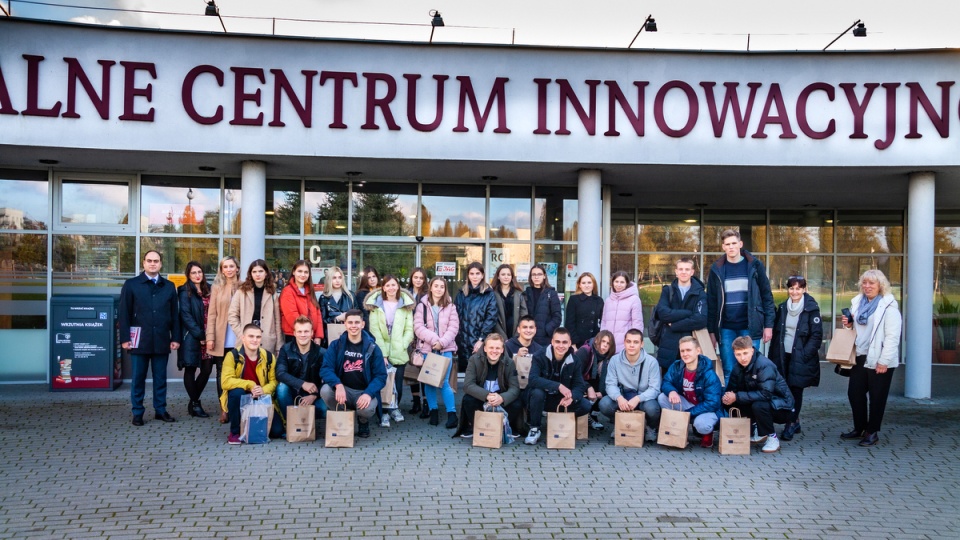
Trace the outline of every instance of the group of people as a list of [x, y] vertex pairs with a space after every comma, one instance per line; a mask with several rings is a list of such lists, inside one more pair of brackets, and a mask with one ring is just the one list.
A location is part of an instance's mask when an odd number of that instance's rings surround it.
[[[776, 307], [763, 263], [746, 251], [736, 229], [721, 234], [724, 255], [711, 266], [707, 288], [695, 275], [694, 260], [682, 256], [676, 263], [676, 279], [664, 286], [654, 312], [659, 326], [656, 358], [644, 351], [644, 325], [638, 288], [623, 271], [612, 274], [610, 295], [603, 300], [593, 274], [582, 273], [562, 315], [560, 294], [550, 285], [544, 265], [533, 265], [522, 289], [511, 265], [499, 265], [488, 283], [482, 263], [468, 264], [465, 284], [452, 298], [445, 279], [415, 268], [409, 277], [410, 290], [403, 290], [398, 277], [364, 268], [357, 291], [349, 291], [343, 272], [336, 266], [325, 271], [322, 296], [315, 296], [310, 265], [302, 260], [293, 265], [288, 283], [278, 291], [265, 260], [253, 261], [241, 283], [237, 260], [228, 256], [221, 260], [212, 287], [197, 262], [186, 264], [186, 282], [178, 291], [160, 275], [162, 256], [152, 249], [143, 256], [144, 272], [125, 282], [120, 296], [120, 331], [133, 362], [132, 424], [143, 426], [146, 371], [154, 370], [154, 412], [158, 421], [176, 421], [166, 409], [166, 358], [175, 349], [189, 399], [188, 412], [193, 416], [208, 417], [199, 400], [215, 366], [221, 423], [230, 423], [229, 443], [239, 445], [241, 396], [273, 395], [280, 421], [274, 421], [271, 436], [283, 437], [285, 408], [295, 403], [316, 407], [321, 418], [327, 409], [340, 406], [357, 411], [359, 437], [369, 436], [372, 420], [384, 427], [405, 420], [398, 404], [408, 383], [413, 404], [409, 411], [439, 426], [442, 398], [448, 429], [458, 428], [454, 436], [471, 437], [473, 414], [487, 406], [504, 408], [515, 433], [526, 431], [525, 443], [538, 444], [544, 412], [566, 408], [598, 430], [619, 411], [641, 410], [646, 414], [647, 440], [654, 440], [662, 408], [689, 411], [693, 428], [703, 447], [711, 447], [718, 422], [733, 407], [754, 421], [753, 441], [772, 453], [799, 433], [804, 388], [819, 384], [823, 329], [818, 306], [802, 275], [788, 278], [788, 299]], [[856, 364], [850, 371], [849, 396], [855, 426], [840, 437], [875, 446], [893, 373], [899, 361], [900, 314], [889, 283], [879, 270], [868, 270], [860, 279], [860, 290], [842, 324], [857, 329]], [[449, 357], [448, 372], [437, 387], [404, 380], [404, 371], [420, 365], [428, 352]], [[450, 374], [457, 367], [465, 373], [459, 417]], [[380, 403], [389, 373], [393, 373], [395, 400]], [[522, 389], [517, 364], [521, 357], [529, 362], [529, 374]], [[703, 352], [703, 347], [719, 348], [721, 370]], [[690, 334], [706, 328], [712, 343], [701, 343]], [[339, 336], [328, 340], [330, 325], [338, 325]], [[770, 342], [768, 357], [760, 353], [760, 342]], [[773, 425], [785, 424], [779, 436]]]

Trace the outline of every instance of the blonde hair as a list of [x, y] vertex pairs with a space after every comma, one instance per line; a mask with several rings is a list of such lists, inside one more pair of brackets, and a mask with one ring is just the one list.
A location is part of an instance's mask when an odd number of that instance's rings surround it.
[[879, 286], [878, 296], [883, 297], [888, 293], [892, 287], [888, 279], [881, 270], [875, 268], [866, 270], [860, 277], [858, 281], [858, 287], [861, 293], [863, 293], [862, 286], [862, 282], [866, 280], [877, 282]]
[[576, 287], [574, 294], [583, 294], [580, 284], [582, 279], [588, 278], [592, 281], [593, 285], [593, 290], [591, 294], [595, 296], [599, 296], [598, 284], [596, 279], [592, 273], [588, 272], [584, 272], [577, 278]]
[[237, 272], [234, 277], [234, 291], [239, 287], [240, 279], [240, 268], [239, 263], [235, 257], [229, 255], [224, 257], [219, 261], [216, 275], [213, 282], [213, 285], [218, 287], [223, 287], [227, 285], [227, 277], [223, 274], [222, 269], [223, 264], [228, 261], [232, 261], [237, 268]]
[[333, 294], [331, 288], [327, 285], [328, 281], [334, 273], [339, 273], [343, 281], [339, 290], [350, 299], [352, 304], [354, 300], [353, 295], [346, 286], [344, 273], [338, 266], [334, 266], [326, 269], [324, 272], [325, 276], [323, 294], [325, 297], [329, 297]]

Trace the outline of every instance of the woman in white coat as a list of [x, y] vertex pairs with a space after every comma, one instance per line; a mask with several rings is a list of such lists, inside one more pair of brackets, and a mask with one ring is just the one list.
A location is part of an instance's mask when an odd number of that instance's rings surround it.
[[860, 439], [860, 446], [876, 446], [894, 371], [899, 363], [902, 320], [897, 302], [891, 292], [890, 282], [880, 270], [870, 268], [860, 278], [860, 293], [851, 300], [852, 321], [845, 316], [841, 319], [844, 326], [856, 328], [856, 363], [851, 370], [848, 388], [848, 395], [853, 415], [854, 427], [852, 431], [840, 435], [842, 439], [851, 440]]

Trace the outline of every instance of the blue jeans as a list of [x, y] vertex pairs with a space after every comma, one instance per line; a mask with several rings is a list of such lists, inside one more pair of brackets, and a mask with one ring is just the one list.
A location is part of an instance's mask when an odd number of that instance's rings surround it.
[[148, 365], [152, 372], [153, 380], [153, 406], [156, 414], [162, 414], [166, 412], [166, 393], [167, 385], [166, 372], [169, 353], [151, 355], [131, 354], [132, 373], [131, 402], [133, 415], [142, 416], [146, 410], [143, 403], [145, 395], [145, 385]]
[[[275, 398], [280, 408], [281, 413], [284, 415], [284, 423], [285, 421], [286, 408], [295, 404], [296, 398], [301, 395], [299, 391], [296, 391], [284, 383], [279, 383], [277, 387]], [[324, 418], [327, 408], [325, 403], [318, 394], [314, 403], [319, 418]]]
[[[249, 394], [244, 389], [232, 389], [228, 391], [228, 415], [230, 426], [230, 433], [234, 435], [239, 435], [241, 426], [241, 416], [240, 403], [242, 396]], [[274, 410], [274, 417], [270, 427], [269, 438], [278, 438], [284, 435], [285, 430], [284, 424], [278, 417]]]
[[445, 373], [443, 380], [443, 386], [438, 388], [424, 384], [425, 390], [424, 394], [430, 410], [435, 410], [438, 406], [438, 398], [442, 392], [442, 396], [447, 412], [456, 412], [455, 398], [455, 394], [449, 383], [450, 370], [456, 365], [456, 361], [452, 360], [453, 356], [451, 352], [438, 353], [448, 358], [451, 358], [448, 369]]
[[[718, 337], [719, 345], [719, 353], [724, 374], [724, 383], [729, 385], [730, 376], [735, 363], [735, 357], [733, 351], [733, 342], [737, 337], [744, 336], [750, 336], [750, 332], [748, 329], [736, 330], [720, 328]], [[754, 347], [759, 351], [760, 345], [760, 340], [753, 340]]]

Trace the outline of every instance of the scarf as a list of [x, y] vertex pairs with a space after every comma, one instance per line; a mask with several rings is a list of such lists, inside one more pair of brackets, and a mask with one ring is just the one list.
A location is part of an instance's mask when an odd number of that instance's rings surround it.
[[804, 299], [801, 297], [800, 301], [795, 304], [790, 300], [787, 301], [787, 310], [790, 316], [794, 317], [798, 317], [803, 310], [804, 304]]
[[860, 304], [857, 316], [857, 323], [861, 325], [867, 325], [868, 319], [877, 309], [881, 296], [878, 294], [873, 300], [869, 300], [864, 294], [861, 298]]

